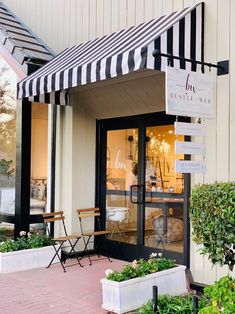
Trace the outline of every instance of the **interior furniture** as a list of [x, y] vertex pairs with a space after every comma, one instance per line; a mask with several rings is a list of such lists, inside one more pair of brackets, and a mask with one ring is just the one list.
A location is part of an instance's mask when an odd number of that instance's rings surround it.
[[126, 221], [128, 213], [129, 208], [127, 207], [106, 207], [106, 220], [112, 223], [113, 225], [112, 231], [110, 235], [110, 239], [116, 233], [120, 235], [123, 240], [125, 240], [125, 234], [121, 228], [120, 224], [121, 224]]
[[[168, 229], [168, 225], [170, 221], [170, 227], [171, 229], [174, 224], [177, 224], [181, 230], [181, 224], [183, 227], [183, 199], [160, 198], [159, 198], [153, 198], [151, 203], [148, 203], [147, 207], [156, 208], [160, 208], [162, 211], [162, 217], [159, 217], [153, 218], [153, 228], [156, 232], [157, 225], [160, 229], [160, 226], [162, 226], [162, 232], [163, 236], [158, 238], [158, 242], [158, 246], [160, 242], [164, 245], [163, 243], [168, 241], [171, 237], [169, 239]], [[169, 215], [169, 210], [172, 209], [172, 213], [173, 214]], [[163, 221], [158, 223], [156, 219], [161, 220]], [[179, 234], [176, 238], [179, 240]]]

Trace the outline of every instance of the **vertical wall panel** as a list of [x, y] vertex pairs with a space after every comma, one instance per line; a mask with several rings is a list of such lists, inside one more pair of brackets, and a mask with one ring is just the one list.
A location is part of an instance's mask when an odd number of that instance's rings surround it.
[[[29, 22], [27, 22], [28, 23], [30, 24], [28, 25], [33, 25], [33, 24], [36, 19], [36, 7], [33, 1], [29, 1], [28, 6], [28, 12], [30, 12], [29, 17], [28, 15]], [[51, 13], [50, 10], [47, 10], [48, 13]], [[26, 22], [26, 21], [25, 19], [25, 24]]]
[[[61, 109], [62, 115], [62, 132], [58, 148], [59, 150], [62, 145], [61, 152], [61, 166], [60, 170], [61, 174], [61, 190], [62, 194], [61, 201], [61, 207], [64, 210], [66, 219], [71, 223], [71, 218], [73, 209], [72, 204], [72, 186], [73, 188], [72, 179], [73, 171], [72, 167], [67, 166], [72, 164], [72, 157], [73, 150], [72, 152], [73, 136], [73, 111], [71, 107], [67, 106]], [[72, 233], [72, 224], [68, 222], [68, 233]]]
[[50, 2], [43, 0], [41, 0], [41, 9], [40, 7], [41, 12], [45, 12], [44, 13], [41, 17], [40, 30], [39, 28], [40, 33], [44, 33], [44, 34], [48, 33], [49, 34], [51, 33], [50, 24], [50, 17], [48, 20], [48, 12], [50, 11], [52, 4], [51, 0]]
[[[46, 42], [54, 51], [58, 52], [57, 45], [58, 40], [57, 38], [57, 34], [59, 31], [57, 27], [57, 23], [56, 22], [58, 18], [58, 16], [54, 14], [52, 14], [57, 7], [57, 0], [52, 0], [52, 8], [50, 13], [48, 9], [48, 17], [51, 21], [52, 25], [52, 34], [48, 34], [45, 36], [48, 36], [48, 40]], [[41, 37], [43, 40], [42, 34], [38, 33], [37, 35]], [[34, 32], [33, 26], [32, 29]], [[30, 2], [32, 2], [31, 0]], [[53, 33], [53, 37], [52, 35]]]
[[89, 5], [89, 1], [82, 1], [83, 5], [82, 6], [82, 12], [81, 12], [79, 12], [79, 16], [80, 18], [81, 14], [82, 13], [83, 19], [83, 31], [82, 42], [85, 42], [89, 40], [90, 27], [89, 12], [90, 7]]
[[97, 12], [97, 3], [96, 5], [97, 0], [88, 0], [90, 1], [89, 6], [90, 4], [89, 11], [89, 39], [93, 39], [97, 37], [96, 34], [96, 24]]
[[111, 32], [115, 32], [119, 30], [119, 13], [118, 15], [119, 9], [119, 0], [110, 0], [111, 2]]
[[127, 27], [130, 26], [136, 25], [137, 24], [136, 19], [136, 11], [137, 7], [136, 2], [135, 0], [127, 0]]
[[158, 18], [163, 15], [163, 0], [158, 0], [154, 1], [154, 18]]
[[104, 0], [104, 34], [107, 34], [111, 32], [111, 10], [112, 6], [111, 4], [111, 0]]
[[[205, 60], [216, 63], [217, 57], [217, 27], [214, 26], [217, 25], [217, 6], [214, 0], [207, 0], [205, 4]], [[216, 102], [215, 100], [214, 111], [214, 115], [213, 119], [209, 120], [203, 120], [203, 123], [205, 123], [207, 128], [207, 135], [205, 139], [206, 140], [207, 150], [206, 158], [207, 164], [207, 172], [205, 175], [205, 180], [208, 182], [216, 180], [216, 173], [214, 173], [216, 170], [216, 120]], [[212, 267], [212, 265], [208, 262], [207, 258], [202, 256], [199, 250], [199, 246], [192, 242], [191, 249], [191, 260], [193, 276], [195, 281], [200, 282], [204, 282], [209, 283], [213, 282], [216, 278], [216, 267]], [[216, 83], [216, 77], [215, 70], [208, 74], [213, 76]], [[197, 181], [194, 183], [199, 183], [198, 176], [195, 176]], [[208, 68], [205, 68], [206, 72], [208, 73]], [[186, 5], [190, 5], [193, 3], [189, 3]]]
[[173, 10], [173, 1], [171, 0], [164, 0], [163, 3], [163, 14], [165, 15], [171, 13]]
[[193, 6], [195, 2], [194, 0], [184, 0], [184, 7], [186, 7]]
[[[35, 17], [37, 21], [37, 23], [36, 24], [34, 20], [35, 30], [36, 34], [40, 34], [41, 32], [42, 16], [37, 13], [42, 12], [42, 1], [40, 0], [35, 2], [36, 13]], [[27, 10], [26, 7], [26, 3], [24, 0], [24, 5], [22, 2], [22, 5], [20, 7], [19, 13], [21, 17], [24, 13], [20, 11], [23, 9], [25, 9], [24, 11], [26, 15]]]
[[235, 138], [235, 87], [234, 89], [235, 83], [235, 60], [234, 56], [235, 48], [235, 1], [230, 0], [230, 5], [230, 57], [230, 173], [229, 173], [231, 181], [235, 181], [235, 146], [234, 144]]
[[[230, 75], [218, 77], [217, 82], [217, 99], [218, 103], [217, 112], [217, 180], [221, 181], [228, 181], [230, 176], [229, 174], [230, 170], [230, 126], [230, 102], [229, 104], [230, 96], [230, 85], [229, 83]], [[218, 3], [218, 54], [217, 56], [218, 60], [223, 60], [230, 59], [230, 0], [224, 0], [223, 3], [220, 0]], [[228, 268], [217, 267], [217, 278], [221, 277], [228, 273]]]
[[102, 37], [104, 34], [104, 21], [106, 17], [106, 13], [104, 11], [104, 1], [102, 0], [98, 0], [97, 7], [96, 28], [96, 33], [97, 37]]
[[128, 11], [127, 4], [128, 0], [119, 0], [119, 29], [123, 29], [127, 27], [127, 9]]
[[[17, 11], [19, 12], [19, 16], [27, 15], [26, 14], [27, 10], [26, 9], [26, 3], [24, 0], [22, 4], [20, 1], [15, 1], [15, 5], [17, 5]], [[39, 0], [39, 2], [38, 6], [40, 6], [40, 1], [42, 0]]]
[[[74, 45], [78, 42], [76, 42], [77, 24], [78, 20], [77, 15], [77, 3], [80, 1], [74, 0], [70, 0], [71, 2], [71, 4], [69, 8], [69, 19], [70, 23], [68, 23], [69, 27], [69, 44], [68, 46]], [[80, 20], [80, 15], [79, 18]]]
[[76, 16], [76, 30], [75, 28], [76, 36], [76, 43], [82, 43], [84, 41], [83, 38], [83, 18], [84, 20], [83, 14], [80, 13], [83, 12], [83, 0], [75, 0], [77, 1]]
[[[227, 181], [229, 177], [229, 90], [229, 75], [224, 76], [217, 76], [217, 101], [219, 105], [217, 107], [217, 180]], [[224, 0], [223, 2], [219, 1], [218, 4], [218, 43], [217, 41], [218, 48], [218, 52], [217, 56], [218, 60], [229, 59], [229, 55], [230, 23], [230, 0]]]
[[[72, 123], [73, 127], [72, 138], [72, 162], [70, 166], [72, 173], [71, 179], [72, 183], [72, 209], [70, 215], [71, 227], [71, 232], [77, 233], [79, 229], [77, 216], [76, 213], [76, 208], [85, 208], [94, 207], [95, 201], [95, 150], [96, 120], [90, 115], [88, 113], [81, 102], [73, 94], [76, 105], [73, 109], [73, 116]], [[92, 219], [86, 227], [90, 230], [93, 228]], [[83, 249], [83, 242], [79, 243], [80, 250]]]
[[150, 1], [145, 1], [144, 14], [144, 20], [147, 21], [153, 19], [154, 15], [154, 7], [153, 0], [148, 0]]
[[63, 31], [64, 21], [64, 16], [63, 12], [64, 6], [64, 0], [55, 0], [57, 1], [53, 3], [57, 6], [54, 7], [55, 10], [58, 6], [60, 9], [61, 10], [57, 10], [57, 15], [55, 21], [55, 33], [53, 34], [56, 38], [56, 50], [58, 51], [62, 51], [63, 49], [64, 29]]
[[142, 0], [137, 0], [135, 1], [136, 3], [136, 24], [139, 24], [143, 22], [144, 20], [144, 10], [145, 4], [144, 2], [146, 1]]
[[174, 0], [173, 3], [173, 11], [181, 10], [184, 6], [184, 1], [182, 0]]
[[[205, 51], [204, 56], [205, 60], [213, 63], [217, 63], [217, 34], [218, 30], [217, 21], [217, 14], [218, 10], [217, 5], [214, 0], [207, 0], [205, 3], [205, 38], [204, 43]], [[208, 182], [214, 182], [216, 179], [216, 161], [217, 163], [216, 149], [217, 145], [216, 140], [217, 129], [216, 131], [217, 123], [217, 109], [216, 90], [215, 92], [215, 99], [214, 112], [213, 119], [206, 120], [207, 132], [206, 140], [207, 150], [206, 158], [207, 164], [207, 171], [205, 175], [205, 180], [208, 184]], [[216, 83], [217, 78], [216, 74], [216, 70], [212, 70], [211, 76], [212, 74]], [[208, 68], [206, 68], [206, 73], [209, 73]]]
[[[72, 5], [72, 4], [71, 0], [70, 1], [70, 5], [66, 5], [66, 0], [64, 0], [63, 5], [63, 40], [61, 43], [61, 48], [64, 49], [64, 46], [69, 47], [71, 44], [70, 28], [71, 22], [70, 9]], [[74, 33], [74, 30], [73, 31]]]

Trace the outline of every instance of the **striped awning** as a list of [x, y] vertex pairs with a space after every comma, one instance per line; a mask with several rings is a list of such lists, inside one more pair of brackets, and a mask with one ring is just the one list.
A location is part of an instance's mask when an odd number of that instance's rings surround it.
[[[70, 88], [112, 78], [123, 75], [142, 69], [150, 69], [164, 71], [168, 62], [166, 58], [154, 58], [152, 54], [154, 49], [158, 49], [162, 52], [193, 59], [202, 60], [203, 56], [202, 52], [203, 48], [203, 2], [192, 7], [187, 8], [133, 27], [128, 28], [115, 33], [74, 46], [65, 50], [37, 71], [23, 80], [18, 85], [18, 98], [28, 98], [32, 101], [61, 104], [66, 104], [65, 97], [66, 93]], [[189, 69], [196, 71], [197, 65], [188, 62], [174, 60], [172, 65], [176, 68]]]

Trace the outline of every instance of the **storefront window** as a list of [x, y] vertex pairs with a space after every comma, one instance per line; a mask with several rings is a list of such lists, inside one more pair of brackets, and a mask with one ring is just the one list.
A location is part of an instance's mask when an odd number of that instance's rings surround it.
[[[14, 224], [8, 223], [9, 217], [15, 215], [15, 184], [16, 162], [16, 96], [17, 76], [13, 69], [8, 65], [4, 59], [0, 57], [0, 235], [4, 238], [13, 237], [14, 231]], [[31, 143], [31, 171], [30, 194], [30, 215], [36, 215], [41, 214], [45, 211], [47, 198], [48, 148], [48, 106], [45, 104], [40, 104], [32, 103], [32, 120]], [[42, 231], [44, 227], [40, 224], [31, 224], [31, 231]]]
[[17, 75], [10, 66], [6, 62], [0, 55], [0, 234], [4, 230], [9, 236], [13, 234], [13, 225], [1, 222], [4, 220], [4, 215], [14, 215], [15, 211], [15, 183], [16, 149], [16, 91]]
[[[31, 135], [32, 133], [31, 142], [31, 171], [30, 194], [30, 215], [39, 215], [45, 212], [46, 205], [47, 201], [47, 195], [48, 161], [48, 104], [32, 103], [32, 128]], [[44, 228], [43, 224], [33, 224], [29, 227], [31, 231], [39, 232], [43, 232]]]

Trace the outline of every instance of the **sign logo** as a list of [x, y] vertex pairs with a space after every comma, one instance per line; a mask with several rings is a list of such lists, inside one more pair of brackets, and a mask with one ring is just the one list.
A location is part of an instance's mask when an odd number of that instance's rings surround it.
[[166, 113], [169, 114], [175, 115], [192, 117], [211, 118], [213, 117], [213, 106], [214, 84], [213, 79], [211, 76], [200, 73], [179, 69], [176, 69], [172, 67], [167, 67], [166, 74]]

